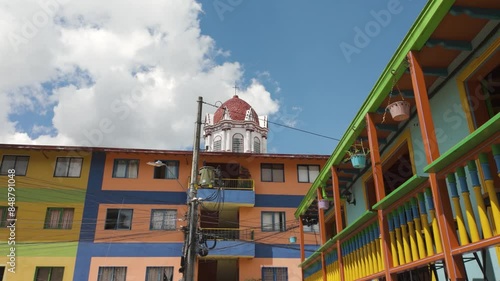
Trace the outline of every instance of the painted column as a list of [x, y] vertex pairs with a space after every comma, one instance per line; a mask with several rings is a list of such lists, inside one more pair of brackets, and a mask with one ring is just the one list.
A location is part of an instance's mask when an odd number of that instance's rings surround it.
[[[435, 173], [429, 173], [429, 180], [436, 209], [436, 213], [440, 232], [441, 240], [443, 245], [445, 265], [448, 275], [451, 280], [461, 279], [465, 280], [466, 276], [465, 269], [461, 256], [455, 258], [451, 253], [452, 248], [457, 247], [458, 243], [456, 235], [449, 197], [445, 182], [441, 181], [445, 185], [440, 187], [437, 177]], [[439, 150], [428, 97], [423, 71], [416, 57], [416, 53], [410, 51], [407, 56], [409, 62], [410, 72], [419, 122], [419, 126], [421, 131], [427, 163], [431, 163], [439, 157]]]
[[267, 153], [267, 136], [262, 136], [261, 151], [261, 153]]
[[[335, 217], [336, 233], [340, 233], [343, 230], [341, 204], [340, 193], [340, 189], [337, 169], [333, 165], [331, 168], [332, 181], [333, 191], [333, 196], [335, 212]], [[339, 268], [340, 276], [340, 281], [345, 281], [344, 274], [343, 258], [342, 253], [341, 244], [338, 239], [336, 243], [337, 245], [337, 251]]]
[[226, 146], [225, 150], [228, 151], [232, 151], [231, 145], [232, 141], [231, 136], [231, 129], [227, 129], [226, 131], [225, 129], [225, 133], [226, 137], [225, 136], [226, 142]]
[[[373, 177], [377, 200], [377, 203], [385, 197], [385, 189], [382, 176], [383, 174], [380, 156], [379, 147], [375, 124], [370, 113], [368, 113], [365, 118], [368, 137]], [[390, 246], [391, 244], [388, 225], [386, 221], [382, 210], [378, 210], [377, 212], [380, 231], [380, 238], [381, 247], [383, 262], [386, 280], [394, 280], [394, 276], [391, 275], [389, 269], [391, 267], [392, 255]]]
[[208, 151], [212, 151], [213, 149], [212, 138], [211, 134], [208, 134], [205, 139], [206, 140], [205, 145], [206, 150]]
[[252, 152], [252, 134], [251, 130], [247, 129], [246, 131], [246, 135], [245, 137], [246, 141], [244, 143], [244, 151], [247, 152]]
[[[321, 245], [324, 245], [326, 242], [326, 235], [324, 210], [318, 207], [318, 217], [319, 217], [318, 221], [320, 228], [320, 233]], [[323, 275], [323, 280], [326, 281], [327, 279], [327, 273], [325, 255], [323, 251], [321, 254], [322, 271]], [[323, 199], [322, 194], [320, 188], [318, 188], [317, 191], [317, 197], [318, 201], [322, 199]]]
[[220, 151], [225, 151], [226, 143], [226, 130], [224, 129], [222, 130], [221, 139], [221, 144]]
[[299, 217], [299, 224], [300, 242], [300, 255], [301, 261], [302, 263], [305, 259], [305, 243], [304, 239], [305, 239], [304, 235], [303, 226], [304, 226], [303, 224], [302, 217]]

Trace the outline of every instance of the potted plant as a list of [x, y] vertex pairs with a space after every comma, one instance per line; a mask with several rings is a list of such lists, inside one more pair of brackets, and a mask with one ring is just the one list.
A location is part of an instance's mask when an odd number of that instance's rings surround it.
[[366, 156], [369, 152], [369, 150], [368, 149], [363, 147], [362, 143], [360, 144], [354, 144], [347, 152], [349, 155], [347, 159], [345, 160], [350, 160], [353, 167], [356, 168], [361, 169], [365, 167], [366, 165]]
[[[396, 82], [396, 77], [394, 76], [393, 84], [390, 94], [389, 92], [388, 104], [384, 113], [382, 124], [385, 120], [385, 115], [387, 111], [389, 111], [393, 119], [394, 120], [400, 122], [408, 119], [410, 115], [410, 103], [407, 101], [405, 101], [403, 95]], [[391, 103], [391, 98], [394, 91], [394, 88], [396, 88], [401, 100], [396, 101]], [[395, 75], [394, 69], [391, 74]]]

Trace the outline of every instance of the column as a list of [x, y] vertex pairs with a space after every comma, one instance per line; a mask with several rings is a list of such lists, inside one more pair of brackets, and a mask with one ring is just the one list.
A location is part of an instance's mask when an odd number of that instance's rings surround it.
[[[448, 278], [452, 280], [465, 280], [466, 274], [461, 254], [456, 257], [451, 254], [451, 249], [458, 246], [458, 241], [456, 236], [455, 225], [452, 212], [447, 188], [444, 180], [438, 180], [436, 173], [429, 173], [429, 179], [432, 192], [437, 220], [443, 245], [444, 258], [446, 270], [448, 274]], [[414, 51], [410, 51], [407, 56], [410, 66], [410, 71], [419, 121], [427, 163], [431, 163], [439, 157], [439, 150], [432, 117], [428, 95], [423, 72]]]

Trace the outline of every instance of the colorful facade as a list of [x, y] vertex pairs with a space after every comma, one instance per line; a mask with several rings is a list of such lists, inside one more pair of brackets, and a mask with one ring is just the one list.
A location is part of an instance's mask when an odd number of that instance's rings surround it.
[[[2, 228], [2, 257], [0, 264], [4, 271], [3, 280], [179, 280], [182, 276], [179, 271], [185, 234], [181, 230], [186, 224], [186, 193], [190, 179], [192, 152], [185, 151], [141, 150], [106, 148], [0, 145], [2, 198], [8, 199], [9, 177], [8, 168], [15, 167], [16, 247], [16, 273], [10, 273], [8, 240], [10, 228]], [[214, 152], [201, 152], [199, 164], [219, 168], [222, 178], [209, 186], [198, 186], [198, 198], [204, 198], [200, 212], [200, 234], [209, 249], [208, 255], [198, 257], [197, 280], [252, 280], [270, 276], [279, 280], [301, 280], [299, 245], [289, 241], [299, 237], [299, 224], [293, 214], [304, 194], [327, 160], [327, 156]], [[316, 226], [311, 226], [304, 237], [307, 253], [312, 253], [318, 246], [319, 238]], [[160, 160], [166, 164], [162, 167], [155, 167], [147, 164]], [[11, 218], [5, 215], [2, 220], [6, 222]], [[5, 199], [4, 207], [9, 207]]]
[[314, 220], [319, 220], [322, 246], [309, 257], [302, 260], [301, 266], [305, 281], [323, 280], [500, 280], [500, 178], [500, 25], [500, 2], [492, 0], [476, 1], [431, 1], [426, 5], [365, 101], [346, 132], [295, 212], [295, 216], [305, 225]]
[[[0, 178], [1, 183], [0, 188], [2, 203], [0, 203], [1, 215], [0, 229], [2, 258], [0, 260], [0, 273], [4, 280], [33, 280], [36, 276], [41, 280], [52, 275], [56, 278], [64, 273], [64, 278], [59, 280], [69, 281], [73, 279], [86, 193], [91, 160], [91, 156], [88, 152], [69, 149], [56, 149], [48, 147], [1, 146], [0, 153], [2, 158]], [[10, 208], [16, 208], [16, 212], [11, 212]]]

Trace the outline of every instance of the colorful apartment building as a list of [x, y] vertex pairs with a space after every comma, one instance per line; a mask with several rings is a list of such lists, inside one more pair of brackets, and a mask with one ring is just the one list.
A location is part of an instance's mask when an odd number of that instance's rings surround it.
[[[10, 229], [2, 228], [2, 253], [3, 281], [20, 280], [54, 281], [87, 280], [92, 281], [179, 280], [183, 277], [180, 272], [187, 212], [187, 190], [189, 186], [193, 154], [189, 151], [10, 145], [0, 145], [2, 198], [8, 198], [9, 179], [9, 170], [15, 169], [16, 215], [16, 273], [10, 273], [8, 239]], [[197, 197], [201, 199], [198, 237], [203, 248], [209, 252], [197, 256], [197, 281], [301, 280], [299, 239], [305, 246], [305, 254], [313, 253], [319, 245], [318, 224], [304, 227], [305, 233], [299, 238], [299, 221], [294, 218], [295, 210], [328, 158], [322, 155], [266, 154], [267, 121], [263, 121], [247, 103], [236, 96], [229, 100], [213, 115], [207, 115], [207, 125], [204, 132], [206, 148], [199, 155], [199, 168], [210, 167], [217, 171], [215, 180], [206, 184], [199, 181]], [[8, 199], [2, 205], [2, 227], [9, 222]]]
[[2, 201], [0, 205], [0, 249], [2, 258], [0, 258], [0, 280], [50, 280], [51, 276], [55, 280], [72, 280], [81, 230], [83, 213], [91, 161], [91, 154], [80, 149], [48, 147], [40, 146], [34, 147], [10, 145], [0, 145], [0, 161], [0, 189]]
[[306, 226], [310, 220], [319, 220], [322, 247], [300, 263], [305, 280], [500, 280], [500, 80], [500, 2], [495, 0], [430, 0], [391, 59], [344, 135], [294, 214]]

